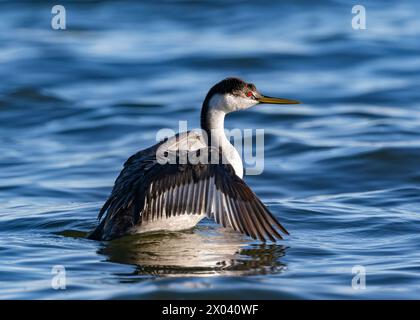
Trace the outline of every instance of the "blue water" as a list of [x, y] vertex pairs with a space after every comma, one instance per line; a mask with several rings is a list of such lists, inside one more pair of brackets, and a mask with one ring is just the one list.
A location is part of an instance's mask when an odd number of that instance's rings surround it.
[[[2, 1], [0, 8], [0, 299], [202, 298], [280, 298], [325, 299], [420, 298], [420, 1], [308, 1], [285, 2], [255, 1], [152, 1], [145, 3], [122, 1], [62, 1], [67, 10], [67, 31], [51, 30], [51, 1]], [[208, 219], [191, 231], [172, 234], [129, 237], [110, 242], [85, 240], [86, 233], [95, 227], [97, 212], [107, 197], [126, 157], [154, 143], [157, 130], [164, 128], [178, 129], [178, 120], [187, 120], [190, 128], [197, 127], [201, 102], [211, 85], [232, 74], [256, 84], [263, 93], [301, 100], [304, 105], [279, 107], [266, 105], [229, 116], [226, 127], [265, 129], [265, 170], [260, 176], [247, 176], [246, 181], [290, 231], [291, 236], [277, 244], [263, 244], [221, 228]], [[351, 9], [354, 4], [366, 5], [367, 30], [353, 30]], [[51, 287], [56, 265], [66, 268], [66, 290], [56, 290]], [[353, 266], [363, 266], [366, 273], [366, 289], [352, 288]]]

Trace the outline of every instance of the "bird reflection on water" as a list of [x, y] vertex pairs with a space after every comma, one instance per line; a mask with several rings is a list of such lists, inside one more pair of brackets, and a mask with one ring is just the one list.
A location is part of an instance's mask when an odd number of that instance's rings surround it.
[[287, 247], [276, 244], [247, 244], [242, 236], [228, 230], [220, 229], [211, 231], [206, 225], [193, 230], [184, 232], [141, 235], [134, 235], [108, 242], [104, 242], [104, 246], [97, 253], [105, 255], [110, 262], [136, 265], [135, 275], [172, 277], [177, 276], [201, 276], [269, 274], [282, 272], [286, 266], [280, 259], [285, 255]]

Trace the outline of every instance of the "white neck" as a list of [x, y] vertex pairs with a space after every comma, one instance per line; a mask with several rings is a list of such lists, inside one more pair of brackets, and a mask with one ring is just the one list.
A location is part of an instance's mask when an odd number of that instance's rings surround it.
[[237, 151], [227, 138], [225, 134], [224, 127], [224, 119], [226, 114], [225, 111], [209, 108], [207, 116], [207, 124], [208, 122], [207, 134], [212, 135], [208, 138], [211, 143], [211, 147], [221, 148], [224, 156], [233, 167], [237, 176], [241, 178], [243, 177], [243, 166], [241, 157]]
[[246, 109], [258, 103], [255, 99], [234, 95], [230, 93], [224, 94], [215, 94], [212, 96], [206, 98], [202, 108], [201, 119], [201, 126], [207, 133], [209, 135], [211, 147], [221, 148], [224, 156], [234, 169], [237, 176], [243, 178], [243, 166], [241, 157], [237, 151], [227, 138], [224, 129], [224, 118], [227, 113], [236, 111]]

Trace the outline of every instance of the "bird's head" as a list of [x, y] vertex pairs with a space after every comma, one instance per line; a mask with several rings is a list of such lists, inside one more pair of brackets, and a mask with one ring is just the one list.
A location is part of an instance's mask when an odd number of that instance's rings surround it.
[[299, 104], [299, 101], [282, 98], [275, 98], [262, 95], [256, 88], [254, 84], [248, 83], [238, 78], [230, 77], [221, 81], [212, 87], [208, 93], [204, 102], [204, 106], [209, 110], [205, 111], [218, 110], [228, 113], [246, 109], [260, 103], [273, 104]]

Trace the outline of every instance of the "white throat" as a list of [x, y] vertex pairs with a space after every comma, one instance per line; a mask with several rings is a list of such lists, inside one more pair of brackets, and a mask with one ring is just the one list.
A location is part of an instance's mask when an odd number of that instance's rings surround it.
[[211, 147], [221, 148], [224, 156], [234, 169], [237, 176], [241, 178], [243, 177], [243, 165], [241, 157], [238, 152], [226, 137], [224, 125], [224, 120], [229, 108], [226, 104], [226, 96], [219, 95], [215, 95], [209, 102], [209, 107], [207, 115], [207, 120], [208, 130], [209, 130], [208, 134], [211, 134]]

